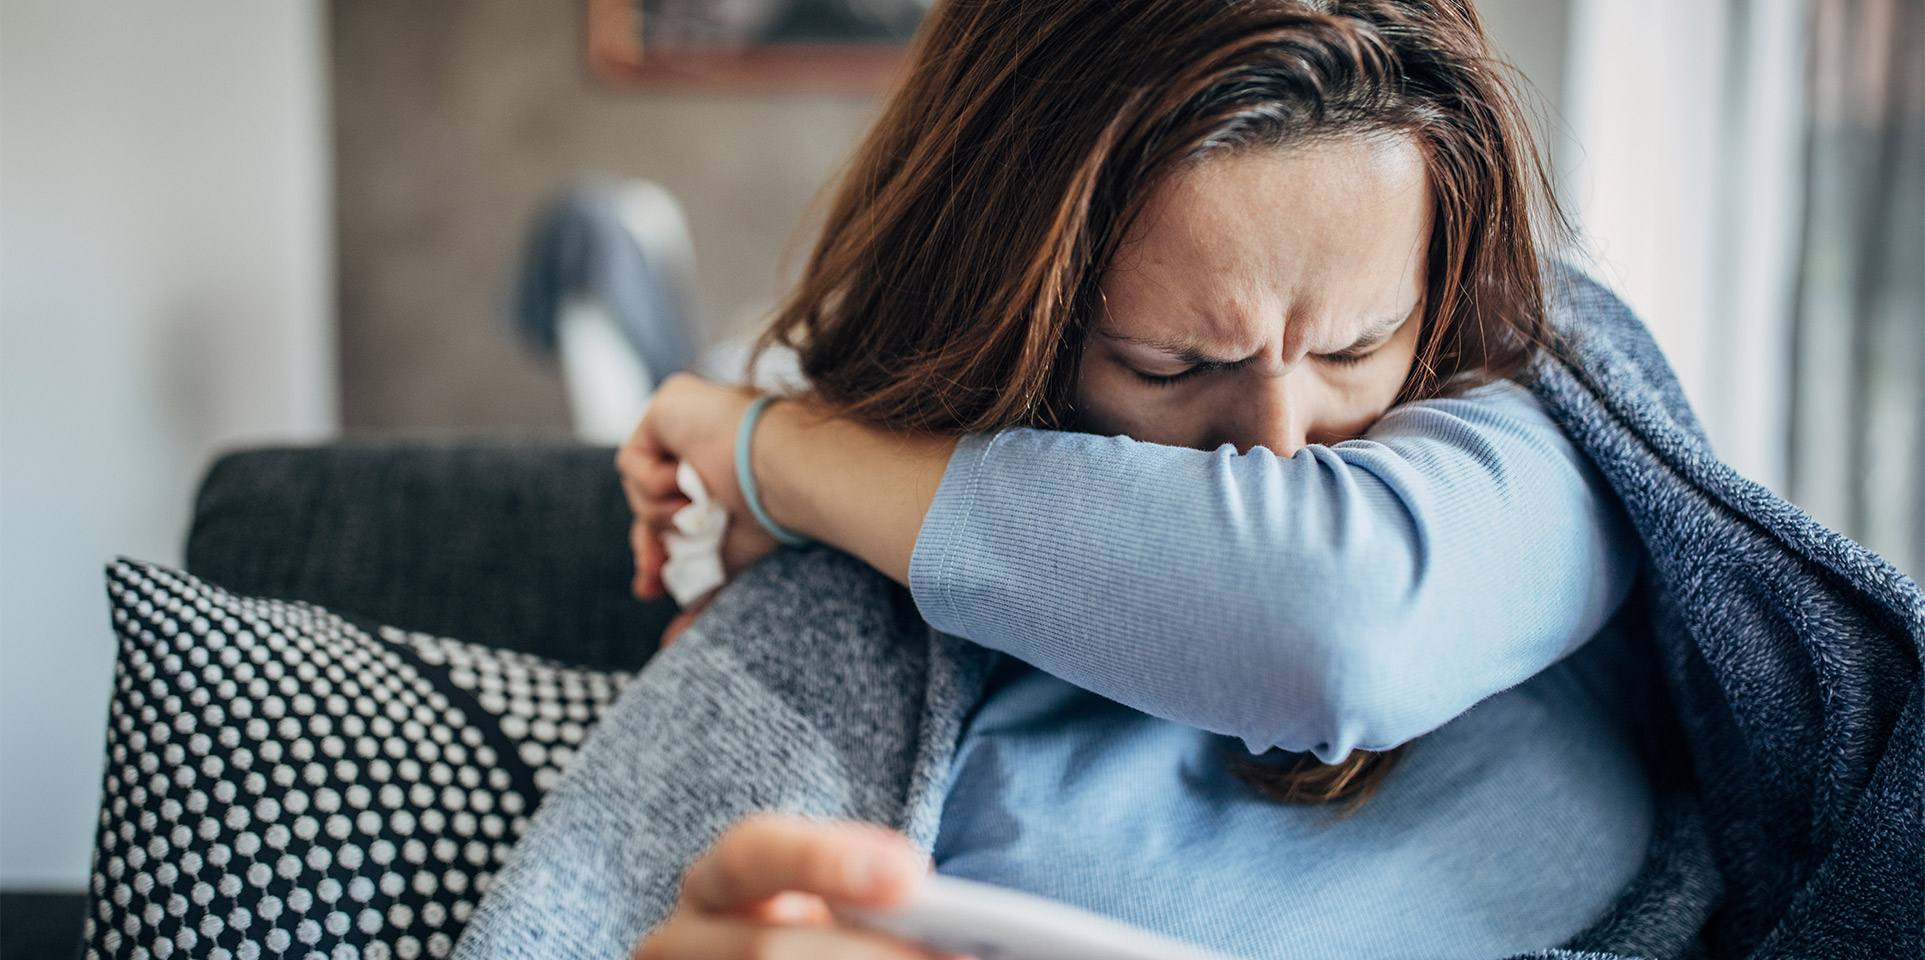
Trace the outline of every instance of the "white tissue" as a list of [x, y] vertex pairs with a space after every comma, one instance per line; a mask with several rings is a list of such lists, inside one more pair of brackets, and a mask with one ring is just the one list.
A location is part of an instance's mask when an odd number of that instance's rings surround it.
[[675, 529], [662, 535], [668, 557], [661, 573], [665, 588], [679, 605], [686, 608], [726, 581], [721, 555], [721, 546], [728, 520], [726, 511], [713, 502], [700, 477], [687, 461], [682, 461], [677, 470], [678, 486], [691, 503], [674, 514], [671, 519]]

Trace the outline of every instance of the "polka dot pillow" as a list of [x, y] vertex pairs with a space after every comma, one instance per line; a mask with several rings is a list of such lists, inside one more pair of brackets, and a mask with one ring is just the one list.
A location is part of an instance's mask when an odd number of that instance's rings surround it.
[[178, 571], [122, 560], [108, 568], [108, 589], [119, 648], [86, 935], [86, 957], [253, 959], [265, 957], [444, 958], [544, 793], [627, 680], [624, 674], [571, 669], [537, 658], [390, 628], [371, 628], [305, 603], [237, 597]]

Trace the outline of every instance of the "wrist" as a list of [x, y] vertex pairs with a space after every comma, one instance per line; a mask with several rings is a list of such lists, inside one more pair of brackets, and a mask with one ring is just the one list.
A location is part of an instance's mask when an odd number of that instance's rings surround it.
[[804, 402], [787, 398], [768, 403], [750, 439], [749, 465], [764, 513], [776, 526], [812, 540], [822, 540], [820, 525], [809, 508], [809, 498], [796, 481], [806, 473], [806, 465], [798, 464], [798, 450], [806, 449], [806, 441], [797, 442], [806, 429]]
[[808, 400], [785, 400], [768, 406], [751, 438], [750, 463], [764, 510], [776, 525], [858, 557], [899, 582], [907, 584], [908, 565], [922, 524], [956, 442], [954, 438], [889, 430], [838, 417]]
[[[773, 518], [766, 508], [761, 490], [760, 475], [768, 472], [765, 467], [769, 453], [766, 443], [759, 457], [755, 451], [757, 435], [765, 435], [764, 422], [767, 411], [775, 405], [777, 396], [764, 394], [752, 400], [742, 414], [735, 432], [733, 448], [733, 463], [736, 482], [744, 505], [755, 521], [767, 534], [784, 546], [800, 547], [809, 545], [812, 541], [809, 537], [785, 526]], [[758, 471], [757, 459], [764, 461], [764, 468]]]

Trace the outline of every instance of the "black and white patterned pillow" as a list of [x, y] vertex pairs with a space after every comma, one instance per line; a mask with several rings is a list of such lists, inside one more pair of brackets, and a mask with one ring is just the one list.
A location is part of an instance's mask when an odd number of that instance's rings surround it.
[[626, 674], [572, 669], [547, 660], [385, 627], [368, 628], [311, 604], [241, 597], [161, 566], [122, 560], [108, 566], [107, 584], [119, 647], [107, 742], [107, 765], [86, 928], [86, 957], [235, 960], [281, 957], [384, 960], [445, 957], [539, 801], [629, 678]]

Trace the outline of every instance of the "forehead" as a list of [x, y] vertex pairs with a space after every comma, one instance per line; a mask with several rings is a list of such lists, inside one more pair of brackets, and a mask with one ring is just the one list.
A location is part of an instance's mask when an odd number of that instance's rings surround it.
[[1429, 201], [1422, 155], [1407, 138], [1382, 137], [1329, 141], [1281, 149], [1248, 149], [1183, 167], [1155, 187], [1103, 280], [1107, 331], [1129, 337], [1200, 340], [1253, 349], [1278, 337], [1328, 338], [1410, 309], [1418, 292], [1429, 225]]

